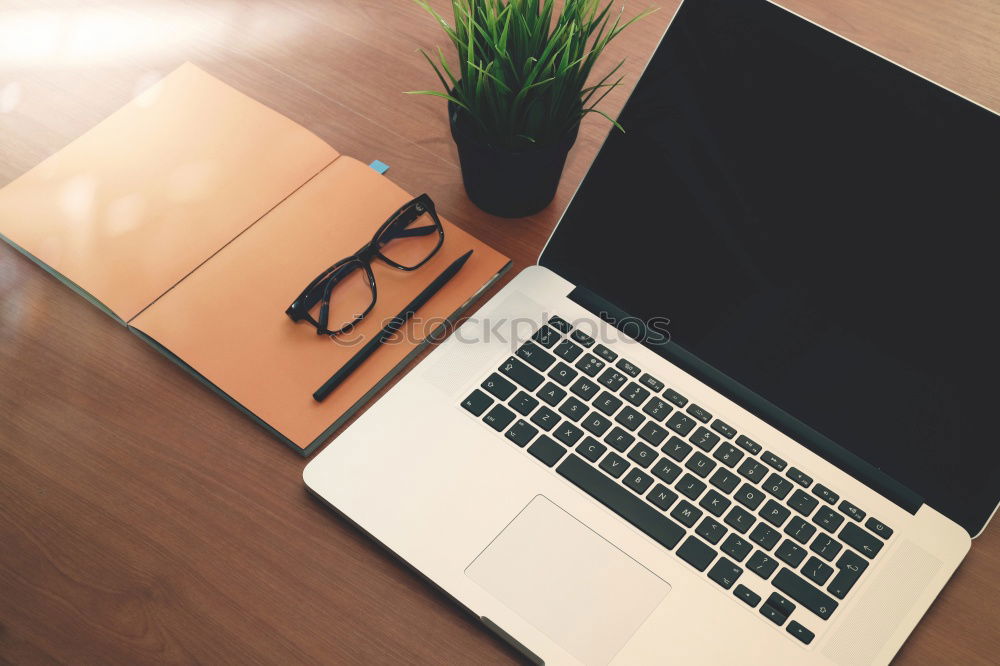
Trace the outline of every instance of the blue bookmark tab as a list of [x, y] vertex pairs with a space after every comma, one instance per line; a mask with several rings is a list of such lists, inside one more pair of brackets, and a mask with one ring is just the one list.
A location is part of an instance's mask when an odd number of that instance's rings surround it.
[[384, 174], [388, 171], [390, 167], [386, 164], [379, 160], [375, 160], [368, 166], [380, 174]]

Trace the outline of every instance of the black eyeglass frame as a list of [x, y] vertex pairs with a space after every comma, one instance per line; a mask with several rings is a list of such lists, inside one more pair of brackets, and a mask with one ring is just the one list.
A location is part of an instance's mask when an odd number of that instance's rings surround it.
[[[369, 242], [353, 254], [338, 261], [314, 278], [285, 311], [294, 322], [305, 321], [315, 326], [318, 335], [339, 335], [349, 331], [370, 313], [377, 301], [377, 286], [370, 262], [377, 258], [394, 268], [404, 271], [414, 271], [424, 265], [440, 250], [444, 240], [444, 230], [432, 199], [425, 193], [409, 201], [392, 214], [378, 229]], [[363, 312], [355, 315], [353, 320], [337, 330], [328, 330], [330, 298], [332, 290], [339, 282], [359, 269], [363, 269], [367, 277], [372, 296], [371, 302]], [[387, 257], [381, 250], [388, 243], [396, 239], [430, 235], [436, 231], [438, 235], [437, 244], [423, 260], [412, 266], [405, 266]], [[433, 224], [410, 229], [406, 227], [426, 213], [431, 217]], [[309, 314], [310, 310], [322, 300], [318, 320]]]

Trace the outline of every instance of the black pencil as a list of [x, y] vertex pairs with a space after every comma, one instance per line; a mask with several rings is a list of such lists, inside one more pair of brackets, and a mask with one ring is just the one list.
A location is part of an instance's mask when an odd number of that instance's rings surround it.
[[341, 383], [352, 373], [373, 353], [378, 349], [387, 338], [397, 331], [461, 269], [474, 251], [470, 250], [455, 261], [434, 280], [375, 336], [367, 343], [317, 390], [313, 394], [314, 401], [321, 402]]

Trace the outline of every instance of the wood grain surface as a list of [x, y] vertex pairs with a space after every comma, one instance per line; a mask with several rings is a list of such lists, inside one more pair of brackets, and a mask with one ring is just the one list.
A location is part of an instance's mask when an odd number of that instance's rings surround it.
[[[0, 662], [19, 664], [264, 663], [516, 663], [519, 657], [420, 578], [305, 494], [300, 476], [305, 461], [42, 270], [0, 242]], [[304, 125], [349, 156], [391, 164], [390, 177], [412, 192], [429, 191], [447, 217], [514, 258], [514, 272], [533, 262], [609, 128], [595, 116], [585, 121], [553, 206], [530, 219], [501, 221], [479, 212], [465, 198], [441, 100], [403, 95], [405, 90], [433, 87], [437, 82], [416, 48], [445, 45], [441, 31], [408, 0], [0, 0], [0, 185], [5, 184], [81, 134], [164, 73], [189, 60]], [[782, 4], [992, 109], [1000, 109], [1000, 3], [992, 0], [784, 0]], [[1000, 645], [995, 599], [1000, 598], [1000, 527], [994, 524], [975, 542], [967, 559], [899, 654], [898, 664], [997, 664]], [[660, 12], [636, 26], [610, 48], [607, 59], [627, 56], [627, 82], [633, 85], [675, 9], [676, 0], [662, 0]], [[616, 114], [628, 93], [625, 88], [608, 98], [605, 109]], [[646, 0], [629, 0], [627, 15], [646, 7]]]

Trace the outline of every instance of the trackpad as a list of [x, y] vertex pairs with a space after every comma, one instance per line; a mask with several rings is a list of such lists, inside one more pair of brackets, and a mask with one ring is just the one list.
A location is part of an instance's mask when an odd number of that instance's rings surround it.
[[603, 665], [613, 658], [671, 589], [668, 584], [543, 496], [535, 497], [466, 569], [466, 575], [584, 664]]

